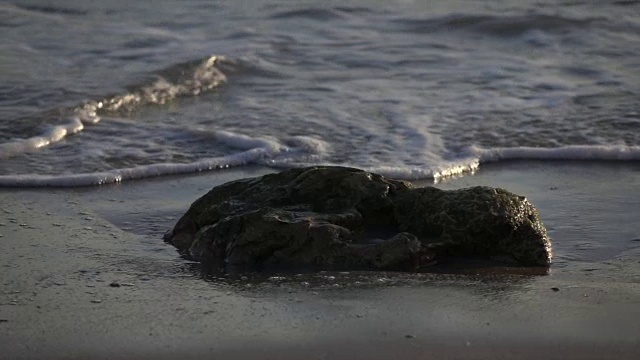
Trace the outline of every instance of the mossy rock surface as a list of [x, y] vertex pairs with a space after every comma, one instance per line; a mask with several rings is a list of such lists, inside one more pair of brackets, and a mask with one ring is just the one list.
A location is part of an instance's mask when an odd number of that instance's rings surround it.
[[526, 198], [498, 188], [482, 187], [446, 191], [432, 187], [416, 188], [407, 182], [388, 179], [383, 176], [353, 168], [337, 167], [309, 167], [230, 182], [214, 188], [192, 204], [189, 210], [165, 236], [165, 240], [190, 257], [199, 260], [215, 260], [227, 267], [253, 268], [265, 265], [276, 265], [294, 268], [309, 266], [331, 269], [417, 270], [433, 263], [456, 257], [482, 257], [506, 260], [525, 266], [548, 266], [551, 258], [551, 243], [536, 209]]

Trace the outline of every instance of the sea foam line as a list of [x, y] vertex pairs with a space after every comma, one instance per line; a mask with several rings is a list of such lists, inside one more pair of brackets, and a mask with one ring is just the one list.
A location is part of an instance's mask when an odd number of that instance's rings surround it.
[[170, 175], [187, 174], [221, 169], [251, 164], [262, 165], [268, 165], [270, 160], [285, 154], [300, 155], [304, 157], [317, 156], [328, 149], [329, 145], [320, 140], [308, 137], [300, 136], [285, 139], [284, 141], [297, 146], [285, 145], [273, 138], [263, 137], [252, 137], [227, 131], [217, 131], [212, 134], [216, 140], [241, 151], [231, 154], [213, 158], [208, 158], [189, 163], [162, 163], [145, 165], [101, 172], [61, 175], [41, 175], [37, 174], [19, 175], [0, 175], [0, 187], [75, 187], [92, 186], [113, 183], [119, 183], [123, 181]]
[[226, 156], [206, 159], [190, 163], [161, 163], [114, 170], [102, 172], [65, 175], [6, 175], [0, 176], [0, 187], [76, 187], [100, 185], [112, 183], [118, 183], [127, 180], [139, 179], [167, 175], [194, 173], [248, 164], [266, 155], [265, 150], [257, 148]]
[[[472, 146], [465, 149], [458, 161], [443, 161], [436, 165], [420, 167], [410, 166], [364, 166], [352, 165], [361, 168], [367, 171], [374, 172], [390, 178], [405, 180], [416, 180], [433, 179], [436, 183], [446, 179], [458, 177], [475, 173], [483, 163], [517, 160], [602, 161], [640, 161], [640, 146], [610, 145], [570, 145], [554, 148], [520, 147], [484, 149], [476, 146]], [[278, 160], [265, 161], [266, 165], [281, 168], [292, 167]], [[311, 166], [319, 164], [308, 163], [306, 164], [297, 164], [297, 166]], [[343, 164], [329, 164], [324, 165], [345, 165]]]
[[474, 146], [467, 148], [464, 153], [477, 158], [480, 163], [484, 163], [511, 160], [571, 160], [612, 161], [640, 161], [640, 146], [612, 145], [569, 145], [552, 148], [528, 147], [493, 148], [485, 149]]
[[102, 100], [88, 102], [73, 110], [73, 114], [66, 124], [53, 126], [42, 134], [24, 139], [13, 140], [6, 143], [0, 144], [0, 159], [6, 159], [27, 152], [31, 152], [59, 141], [69, 135], [76, 134], [84, 130], [86, 125], [97, 124], [101, 119], [100, 115], [105, 113], [134, 108], [146, 104], [163, 104], [172, 99], [185, 96], [195, 96], [205, 91], [218, 87], [227, 80], [225, 75], [217, 68], [223, 60], [229, 62], [226, 58], [219, 56], [212, 56], [197, 64], [180, 64], [161, 71], [157, 80], [153, 83], [142, 87], [129, 93], [109, 97]]

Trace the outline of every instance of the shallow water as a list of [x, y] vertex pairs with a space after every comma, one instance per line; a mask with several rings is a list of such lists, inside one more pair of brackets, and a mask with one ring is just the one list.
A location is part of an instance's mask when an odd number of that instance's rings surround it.
[[204, 171], [232, 166], [263, 165], [282, 168], [314, 164], [338, 164], [364, 168], [404, 179], [432, 179], [474, 172], [481, 163], [514, 159], [636, 161], [640, 159], [639, 51], [640, 3], [633, 1], [592, 2], [456, 1], [435, 3], [406, 1], [395, 4], [370, 0], [327, 2], [273, 0], [260, 2], [159, 1], [153, 4], [124, 2], [14, 1], [0, 5], [0, 26], [3, 30], [0, 61], [0, 186], [90, 185], [170, 174]]

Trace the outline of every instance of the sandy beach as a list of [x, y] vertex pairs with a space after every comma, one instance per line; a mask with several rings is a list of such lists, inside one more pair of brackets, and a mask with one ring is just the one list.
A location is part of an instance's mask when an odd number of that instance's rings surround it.
[[214, 186], [238, 178], [265, 174], [275, 170], [264, 168], [233, 169], [199, 175], [126, 182], [118, 185], [72, 189], [0, 189], [0, 359], [136, 359], [140, 358], [315, 359], [635, 359], [640, 357], [640, 195], [640, 165], [635, 163], [515, 162], [483, 166], [477, 174], [437, 184], [443, 189], [483, 185], [502, 187], [528, 197], [538, 208], [554, 242], [555, 258], [548, 275], [528, 275], [489, 273], [447, 274], [413, 274], [350, 272], [277, 275], [248, 274], [246, 278], [225, 278], [209, 275], [203, 267], [180, 257], [172, 247], [162, 242], [162, 236], [197, 198]]

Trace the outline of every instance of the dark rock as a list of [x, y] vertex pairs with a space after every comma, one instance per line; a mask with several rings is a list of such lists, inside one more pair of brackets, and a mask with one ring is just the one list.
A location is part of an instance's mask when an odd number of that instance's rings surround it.
[[192, 204], [189, 210], [165, 236], [166, 241], [194, 259], [219, 261], [227, 267], [252, 267], [261, 265], [312, 266], [325, 268], [415, 270], [446, 258], [460, 256], [476, 256], [508, 259], [520, 265], [533, 266], [548, 266], [551, 258], [551, 244], [537, 211], [525, 198], [497, 188], [483, 187], [446, 191], [431, 187], [414, 188], [410, 183], [388, 179], [379, 175], [352, 168], [336, 167], [311, 167], [230, 182], [216, 187]]

